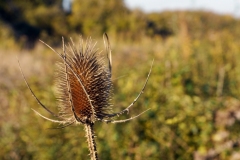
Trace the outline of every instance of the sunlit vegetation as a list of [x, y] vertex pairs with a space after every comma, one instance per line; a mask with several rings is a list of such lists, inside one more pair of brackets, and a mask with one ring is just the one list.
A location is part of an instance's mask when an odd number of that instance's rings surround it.
[[18, 68], [16, 56], [18, 57], [26, 77], [36, 94], [46, 106], [57, 112], [56, 91], [54, 80], [55, 62], [59, 60], [56, 54], [37, 41], [41, 39], [61, 50], [61, 35], [67, 39], [71, 36], [76, 42], [80, 34], [85, 37], [89, 36], [98, 41], [97, 48], [103, 48], [102, 39], [102, 33], [107, 32], [111, 41], [113, 58], [114, 111], [119, 111], [130, 104], [136, 96], [144, 83], [153, 58], [154, 62], [152, 73], [144, 93], [132, 109], [130, 114], [118, 118], [127, 118], [149, 108], [150, 110], [133, 121], [120, 124], [108, 124], [97, 122], [95, 126], [96, 139], [100, 159], [134, 159], [138, 160], [179, 159], [183, 160], [200, 159], [239, 159], [240, 155], [240, 63], [240, 20], [227, 15], [218, 15], [206, 12], [167, 12], [146, 14], [138, 10], [128, 10], [122, 1], [108, 0], [104, 1], [90, 0], [86, 1], [82, 0], [74, 1], [71, 13], [64, 13], [61, 7], [61, 1], [31, 1], [5, 0], [0, 2], [0, 55], [1, 59], [0, 68], [0, 159], [89, 159], [84, 130], [83, 126], [72, 126], [62, 129], [53, 129], [59, 126], [38, 117], [30, 108], [34, 108], [46, 116], [51, 116], [40, 108], [25, 85]]

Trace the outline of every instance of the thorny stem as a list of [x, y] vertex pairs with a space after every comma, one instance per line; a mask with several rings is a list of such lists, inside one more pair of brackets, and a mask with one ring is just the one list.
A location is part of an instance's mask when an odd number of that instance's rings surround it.
[[88, 147], [90, 152], [91, 160], [98, 160], [98, 156], [97, 151], [95, 139], [93, 127], [94, 124], [90, 122], [85, 124], [84, 125], [86, 133], [87, 140], [88, 144]]

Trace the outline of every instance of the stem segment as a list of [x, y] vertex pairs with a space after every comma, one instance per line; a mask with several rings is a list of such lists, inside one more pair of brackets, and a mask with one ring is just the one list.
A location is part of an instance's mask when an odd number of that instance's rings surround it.
[[98, 160], [98, 156], [97, 152], [96, 143], [94, 138], [95, 138], [94, 134], [93, 127], [94, 124], [90, 122], [85, 124], [84, 125], [86, 133], [87, 141], [88, 143], [88, 147], [90, 152], [91, 160]]

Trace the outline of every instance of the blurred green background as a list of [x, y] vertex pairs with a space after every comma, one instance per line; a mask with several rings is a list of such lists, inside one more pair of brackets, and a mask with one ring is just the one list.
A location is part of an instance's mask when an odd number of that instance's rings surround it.
[[127, 115], [123, 115], [117, 119], [124, 119], [137, 114], [148, 108], [152, 109], [131, 122], [119, 124], [108, 124], [97, 122], [95, 126], [96, 138], [100, 159], [105, 160], [115, 159], [134, 160], [176, 160], [203, 160], [208, 159], [235, 160], [240, 159], [240, 62], [240, 20], [230, 16], [198, 11], [180, 11], [156, 13], [144, 13], [139, 10], [129, 10], [121, 0], [106, 0], [102, 1], [94, 0], [75, 0], [72, 6], [72, 11], [67, 13], [63, 11], [60, 0], [34, 0], [30, 1], [8, 0], [1, 0], [0, 5], [0, 113], [0, 159], [29, 160], [29, 159], [40, 160], [90, 159], [85, 134], [82, 125], [76, 125], [61, 129], [52, 129], [59, 126], [40, 118], [30, 109], [33, 108], [45, 115], [50, 117], [37, 103], [28, 90], [21, 76], [17, 63], [17, 56], [20, 62], [27, 79], [35, 93], [42, 102], [52, 110], [57, 111], [54, 80], [55, 63], [59, 60], [56, 54], [37, 40], [40, 39], [54, 47], [57, 51], [61, 52], [61, 36], [65, 37], [66, 42], [71, 36], [77, 43], [79, 35], [86, 37], [91, 36], [94, 40], [98, 41], [97, 48], [104, 50], [102, 35], [105, 31], [109, 35], [113, 56], [113, 79], [114, 89], [113, 108], [115, 112], [122, 110], [130, 104], [142, 88], [148, 73], [152, 59], [155, 60], [152, 73], [144, 93]]

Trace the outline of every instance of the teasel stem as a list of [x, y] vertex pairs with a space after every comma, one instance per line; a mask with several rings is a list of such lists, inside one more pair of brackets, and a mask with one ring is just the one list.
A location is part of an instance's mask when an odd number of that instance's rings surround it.
[[93, 129], [94, 123], [89, 122], [85, 124], [84, 125], [86, 133], [87, 141], [88, 143], [88, 147], [90, 152], [91, 160], [98, 160], [98, 157], [96, 144], [95, 140], [94, 131]]

